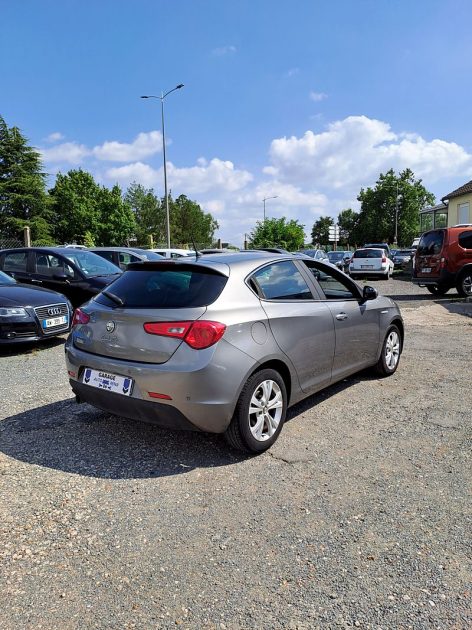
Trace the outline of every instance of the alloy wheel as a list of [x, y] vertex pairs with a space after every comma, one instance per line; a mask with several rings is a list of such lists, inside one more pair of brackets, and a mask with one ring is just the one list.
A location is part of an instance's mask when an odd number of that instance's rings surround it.
[[399, 360], [400, 354], [400, 338], [396, 330], [392, 330], [388, 335], [385, 345], [385, 361], [387, 366], [389, 370], [393, 370], [396, 366]]
[[257, 386], [251, 398], [249, 408], [249, 426], [251, 433], [256, 440], [263, 441], [270, 439], [277, 430], [283, 414], [283, 397], [281, 389], [277, 383], [273, 380], [265, 380]]

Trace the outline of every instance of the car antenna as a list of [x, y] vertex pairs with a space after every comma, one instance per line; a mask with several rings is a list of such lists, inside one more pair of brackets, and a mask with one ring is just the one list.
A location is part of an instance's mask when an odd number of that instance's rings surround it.
[[192, 243], [195, 253], [196, 259], [198, 259], [201, 255], [198, 251], [194, 241], [193, 234], [192, 237]]

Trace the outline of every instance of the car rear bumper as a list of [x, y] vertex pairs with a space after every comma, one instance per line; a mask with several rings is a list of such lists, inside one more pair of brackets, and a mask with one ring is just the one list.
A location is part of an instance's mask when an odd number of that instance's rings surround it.
[[[111, 413], [138, 420], [142, 420], [168, 428], [198, 430], [217, 433], [224, 432], [230, 423], [241, 390], [249, 375], [257, 364], [254, 359], [228, 343], [220, 342], [215, 347], [200, 351], [190, 349], [186, 344], [182, 344], [170, 360], [163, 364], [137, 363], [114, 358], [95, 355], [76, 348], [69, 337], [66, 346], [66, 362], [72, 388], [81, 401], [89, 403]], [[86, 367], [132, 378], [134, 383], [131, 395], [127, 396], [98, 389], [82, 382], [82, 376]], [[150, 393], [168, 396], [170, 400], [154, 399]]]
[[440, 285], [451, 288], [455, 286], [456, 280], [456, 276], [452, 273], [447, 270], [441, 269], [439, 274], [419, 276], [415, 274], [415, 271], [413, 271], [412, 280], [413, 283], [420, 286], [435, 285]]
[[68, 379], [79, 403], [86, 402], [107, 412], [126, 418], [150, 423], [163, 428], [181, 430], [190, 430], [199, 431], [198, 427], [190, 422], [181, 412], [171, 405], [148, 401], [123, 396], [91, 387], [73, 379]]

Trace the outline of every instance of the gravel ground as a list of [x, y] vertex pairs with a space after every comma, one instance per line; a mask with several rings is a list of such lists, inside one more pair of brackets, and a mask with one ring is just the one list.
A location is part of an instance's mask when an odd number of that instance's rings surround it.
[[348, 379], [294, 407], [278, 442], [267, 454], [247, 458], [230, 451], [219, 436], [164, 431], [105, 414], [87, 405], [75, 405], [67, 382], [61, 340], [21, 351], [4, 351], [0, 356], [2, 392], [0, 403], [0, 626], [3, 630], [34, 629], [263, 628], [460, 628], [472, 628], [471, 593], [471, 394], [468, 370], [472, 345], [472, 305], [448, 296], [440, 301], [400, 277], [386, 282], [370, 282], [384, 293], [397, 296], [406, 322], [406, 346], [396, 375], [381, 380], [366, 372]]

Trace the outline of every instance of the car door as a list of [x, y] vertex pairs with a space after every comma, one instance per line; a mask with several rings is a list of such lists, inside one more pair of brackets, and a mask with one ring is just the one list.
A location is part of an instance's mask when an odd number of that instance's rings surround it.
[[296, 371], [301, 389], [308, 393], [317, 391], [331, 382], [331, 372], [334, 354], [335, 338], [333, 318], [327, 305], [315, 298], [306, 280], [293, 261], [286, 260], [269, 264], [253, 272], [249, 282], [261, 297], [261, 304], [267, 316], [272, 333], [280, 349], [290, 360]]
[[298, 262], [303, 265], [311, 272], [323, 302], [329, 310], [333, 319], [335, 330], [335, 350], [332, 371], [332, 380], [337, 381], [350, 374], [360, 370], [375, 363], [378, 353], [380, 337], [379, 321], [380, 315], [375, 300], [369, 301], [362, 301], [362, 295], [358, 286], [346, 276], [335, 269], [321, 263], [303, 260]]
[[35, 251], [33, 262], [32, 281], [39, 286], [56, 291], [65, 295], [71, 299], [75, 292], [77, 281], [81, 280], [78, 273], [69, 262], [63, 257], [54, 253], [45, 251]]

